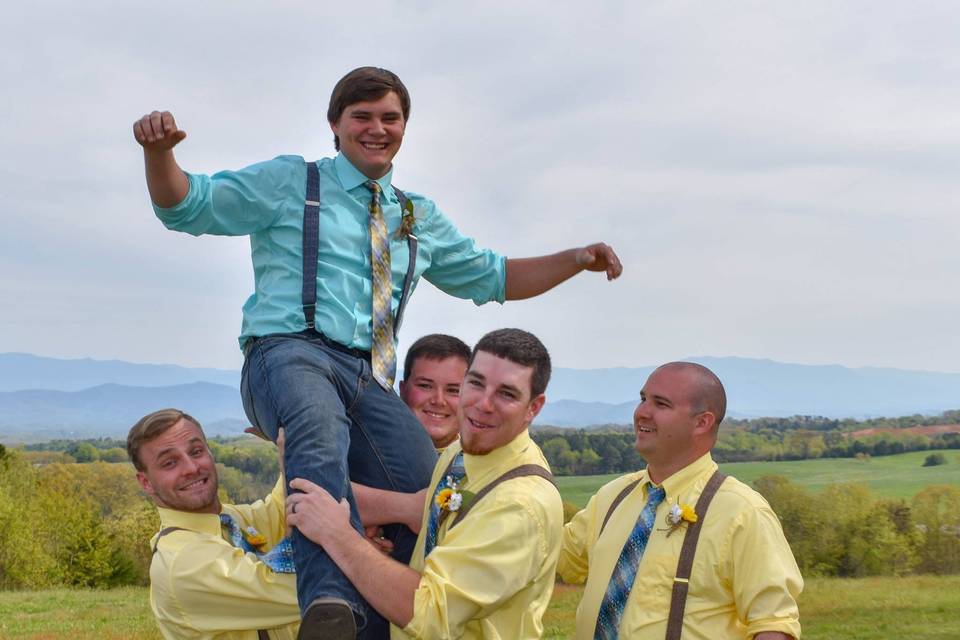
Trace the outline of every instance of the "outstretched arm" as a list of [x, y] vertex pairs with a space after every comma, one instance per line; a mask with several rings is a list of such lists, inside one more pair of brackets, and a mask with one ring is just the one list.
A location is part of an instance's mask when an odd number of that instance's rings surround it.
[[579, 248], [571, 249], [550, 255], [530, 258], [510, 259], [506, 260], [506, 300], [518, 300], [538, 296], [584, 270], [606, 272], [608, 280], [616, 279], [622, 272], [621, 262], [612, 247], [602, 242]]
[[186, 132], [178, 129], [173, 116], [170, 112], [153, 111], [136, 121], [133, 126], [134, 137], [143, 148], [147, 185], [152, 201], [158, 206], [164, 208], [172, 207], [184, 200], [189, 192], [189, 180], [177, 163], [172, 149], [186, 137]]

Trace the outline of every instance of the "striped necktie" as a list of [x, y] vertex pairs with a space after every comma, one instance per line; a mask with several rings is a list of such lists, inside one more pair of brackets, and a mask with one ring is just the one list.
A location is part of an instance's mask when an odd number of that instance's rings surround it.
[[459, 487], [466, 481], [466, 475], [462, 451], [457, 454], [444, 477], [440, 479], [431, 499], [429, 516], [427, 526], [427, 531], [424, 549], [424, 558], [426, 558], [436, 545], [438, 532], [441, 521], [441, 509], [437, 502], [437, 497], [443, 489], [449, 488], [451, 483]]
[[231, 543], [237, 548], [249, 553], [253, 553], [276, 573], [295, 573], [295, 568], [293, 560], [293, 551], [290, 538], [285, 537], [267, 552], [261, 552], [246, 539], [240, 526], [232, 516], [226, 513], [220, 513], [220, 520], [223, 527], [227, 530]]
[[633, 586], [638, 568], [653, 526], [657, 507], [665, 498], [665, 489], [649, 484], [647, 501], [630, 535], [625, 542], [600, 606], [594, 636], [594, 640], [615, 640], [618, 636], [619, 627], [627, 599]]
[[371, 250], [372, 320], [371, 365], [373, 375], [377, 382], [386, 390], [392, 389], [395, 377], [396, 365], [396, 357], [393, 332], [392, 299], [392, 282], [390, 248], [386, 225], [380, 204], [381, 190], [379, 183], [370, 179], [364, 185], [372, 192], [369, 227]]

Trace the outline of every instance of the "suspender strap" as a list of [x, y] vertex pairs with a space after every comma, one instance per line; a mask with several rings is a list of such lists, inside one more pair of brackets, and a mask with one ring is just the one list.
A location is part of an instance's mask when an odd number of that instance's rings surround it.
[[[409, 259], [407, 271], [405, 275], [402, 292], [393, 326], [394, 339], [397, 339], [398, 334], [406, 304], [407, 304], [412, 286], [416, 263], [418, 247], [418, 238], [410, 232], [407, 237]], [[395, 186], [392, 186], [393, 190], [399, 201], [402, 212], [406, 212], [408, 207], [409, 200], [403, 192]]]
[[512, 469], [506, 472], [494, 480], [477, 493], [471, 501], [460, 508], [455, 514], [453, 520], [448, 528], [448, 531], [454, 527], [457, 523], [464, 519], [473, 506], [500, 484], [508, 480], [515, 478], [529, 476], [538, 476], [548, 481], [556, 488], [556, 484], [551, 473], [541, 466], [534, 464], [527, 464]]
[[[307, 177], [306, 182], [306, 197], [304, 207], [302, 251], [302, 269], [303, 277], [301, 297], [306, 329], [315, 329], [315, 320], [317, 293], [317, 272], [319, 245], [319, 226], [320, 204], [319, 171], [316, 162], [306, 162]], [[418, 238], [410, 233], [407, 238], [409, 258], [398, 309], [393, 323], [394, 339], [396, 339], [404, 311], [409, 298], [413, 283], [418, 247]], [[399, 201], [402, 212], [407, 210], [409, 200], [399, 188], [393, 185], [393, 190]]]
[[682, 631], [685, 606], [694, 557], [702, 525], [710, 504], [717, 491], [727, 476], [717, 469], [708, 481], [695, 506], [695, 511], [698, 516], [697, 521], [688, 525], [681, 550], [677, 571], [673, 586], [666, 636], [666, 640], [680, 640]]
[[607, 523], [613, 514], [615, 510], [624, 499], [628, 495], [632, 492], [635, 487], [639, 484], [640, 480], [638, 479], [628, 484], [615, 498], [612, 502], [604, 518], [598, 533], [598, 538], [602, 533]]
[[154, 544], [152, 552], [156, 554], [159, 543], [160, 538], [161, 538], [168, 534], [178, 530], [187, 530], [180, 527], [171, 526], [163, 529], [158, 534], [156, 542]]
[[258, 640], [270, 640], [268, 632], [265, 630], [261, 629], [257, 631], [258, 636]]
[[307, 329], [313, 329], [315, 325], [315, 318], [317, 287], [316, 279], [317, 273], [319, 234], [319, 210], [320, 206], [319, 171], [316, 162], [306, 162], [307, 175], [306, 184], [306, 198], [304, 208], [303, 228], [302, 265], [303, 280], [302, 285], [302, 306]]

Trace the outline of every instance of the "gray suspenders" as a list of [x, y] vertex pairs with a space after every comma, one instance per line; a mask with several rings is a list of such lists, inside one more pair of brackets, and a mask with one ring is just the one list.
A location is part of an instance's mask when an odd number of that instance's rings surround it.
[[[682, 631], [686, 599], [688, 594], [692, 566], [703, 521], [712, 500], [720, 486], [727, 476], [718, 470], [709, 479], [696, 504], [695, 511], [699, 517], [695, 523], [688, 524], [681, 550], [671, 596], [671, 601], [666, 636], [666, 640], [680, 640]], [[615, 510], [623, 500], [641, 481], [637, 480], [627, 485], [613, 500], [600, 527], [598, 538]]]
[[[319, 181], [319, 170], [316, 162], [306, 162], [307, 177], [306, 182], [306, 196], [304, 208], [302, 251], [302, 306], [307, 329], [315, 329], [315, 317], [317, 288], [316, 284], [319, 241], [320, 186]], [[394, 338], [396, 339], [413, 283], [418, 247], [418, 238], [412, 234], [407, 234], [407, 240], [409, 255], [408, 266], [396, 315], [393, 324]], [[401, 190], [394, 186], [393, 190], [400, 203], [401, 211], [407, 211], [409, 200]]]
[[[153, 547], [153, 553], [156, 554], [160, 539], [161, 538], [168, 534], [180, 530], [185, 531], [188, 529], [172, 526], [162, 529], [159, 533], [157, 539]], [[270, 638], [267, 630], [260, 629], [257, 630], [258, 640], [270, 640]]]

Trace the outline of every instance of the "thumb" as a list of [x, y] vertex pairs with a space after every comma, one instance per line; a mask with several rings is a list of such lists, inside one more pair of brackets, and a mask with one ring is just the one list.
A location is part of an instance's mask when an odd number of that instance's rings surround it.
[[187, 137], [187, 133], [182, 130], [177, 130], [172, 134], [172, 138], [175, 144], [177, 144], [183, 140]]

